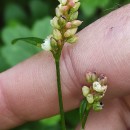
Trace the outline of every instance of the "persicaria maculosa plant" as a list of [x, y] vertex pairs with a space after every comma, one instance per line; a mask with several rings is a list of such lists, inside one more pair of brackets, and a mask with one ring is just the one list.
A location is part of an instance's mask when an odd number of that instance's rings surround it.
[[78, 39], [76, 35], [75, 35], [79, 26], [83, 23], [81, 22], [83, 21], [77, 20], [78, 16], [78, 10], [80, 6], [80, 4], [79, 0], [58, 0], [60, 3], [56, 9], [56, 15], [50, 22], [53, 28], [53, 32], [44, 40], [39, 38], [33, 37], [24, 38], [20, 38], [13, 40], [13, 43], [15, 43], [19, 40], [22, 40], [32, 44], [40, 47], [44, 50], [47, 51], [51, 51], [54, 57], [56, 66], [57, 82], [58, 91], [59, 103], [61, 119], [62, 126], [62, 130], [66, 130], [65, 123], [63, 106], [62, 97], [61, 85], [60, 76], [60, 58], [62, 50], [63, 47], [65, 43], [69, 43], [71, 44], [75, 43]]
[[[63, 48], [65, 43], [69, 43], [71, 44], [76, 43], [76, 42], [78, 39], [79, 38], [75, 35], [79, 26], [83, 23], [81, 22], [83, 21], [77, 20], [78, 16], [78, 10], [80, 6], [80, 4], [79, 0], [58, 0], [60, 3], [57, 7], [55, 11], [56, 11], [56, 15], [50, 22], [50, 23], [53, 28], [52, 34], [51, 34], [44, 40], [39, 38], [33, 37], [22, 38], [18, 38], [12, 41], [13, 44], [20, 40], [22, 40], [26, 42], [34, 45], [38, 47], [40, 47], [45, 51], [49, 51], [52, 53], [55, 60], [56, 70], [57, 81], [58, 95], [60, 112], [61, 118], [62, 130], [66, 130], [64, 114], [64, 111], [62, 97], [61, 85], [60, 74], [60, 59], [62, 51]], [[84, 125], [87, 118], [87, 114], [90, 110], [90, 109], [92, 106], [95, 110], [100, 109], [101, 109], [102, 105], [101, 106], [99, 100], [104, 96], [105, 90], [102, 92], [98, 92], [93, 88], [96, 88], [96, 86], [100, 87], [104, 89], [104, 86], [100, 86], [102, 85], [98, 81], [93, 83], [93, 87], [87, 88], [89, 87], [84, 86], [83, 89], [83, 94], [86, 98], [88, 100], [83, 100], [83, 102], [81, 105], [80, 110], [82, 111], [80, 114], [82, 118], [81, 120], [83, 125], [82, 124], [82, 128], [84, 128]], [[97, 95], [98, 100], [96, 99], [95, 98], [95, 94]], [[93, 96], [93, 91], [95, 91], [95, 93]], [[85, 108], [84, 106], [85, 104]]]

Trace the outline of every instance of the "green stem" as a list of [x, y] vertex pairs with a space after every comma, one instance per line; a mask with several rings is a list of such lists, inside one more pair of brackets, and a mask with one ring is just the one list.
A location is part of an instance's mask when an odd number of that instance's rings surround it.
[[60, 56], [57, 60], [55, 56], [56, 71], [57, 75], [57, 80], [58, 94], [59, 104], [60, 110], [61, 120], [62, 130], [66, 130], [65, 122], [64, 111], [63, 105], [62, 94], [61, 86], [60, 73]]

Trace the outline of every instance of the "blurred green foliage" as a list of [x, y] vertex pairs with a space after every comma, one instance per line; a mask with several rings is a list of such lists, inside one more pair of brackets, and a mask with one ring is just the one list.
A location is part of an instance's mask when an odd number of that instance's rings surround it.
[[[42, 38], [44, 39], [50, 32], [51, 34], [50, 20], [54, 15], [54, 11], [56, 6], [59, 2], [56, 0], [27, 0], [1, 0], [0, 11], [1, 18], [0, 25], [0, 72], [2, 72], [11, 67], [28, 58], [42, 50], [30, 45], [28, 45], [23, 42], [19, 42], [17, 45], [13, 46], [11, 45], [11, 41], [16, 38], [23, 37], [35, 36], [36, 37]], [[80, 28], [81, 29], [83, 28], [94, 21], [108, 13], [128, 3], [130, 0], [80, 0], [82, 4], [80, 10], [80, 12], [79, 19], [84, 21], [84, 22]], [[60, 130], [59, 127], [60, 123], [59, 116], [56, 116], [51, 118], [39, 121], [28, 123], [20, 127], [13, 129], [14, 130]], [[66, 122], [68, 129], [69, 130], [74, 130], [79, 121], [78, 109], [70, 112], [66, 113], [65, 118], [66, 116]]]

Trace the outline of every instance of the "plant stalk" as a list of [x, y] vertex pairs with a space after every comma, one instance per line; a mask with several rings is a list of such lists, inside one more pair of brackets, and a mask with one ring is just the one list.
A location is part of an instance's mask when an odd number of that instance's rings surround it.
[[63, 105], [62, 94], [61, 86], [60, 73], [60, 55], [58, 59], [55, 57], [56, 70], [57, 76], [57, 84], [58, 92], [59, 106], [60, 110], [61, 122], [62, 130], [66, 130], [65, 122], [64, 111]]

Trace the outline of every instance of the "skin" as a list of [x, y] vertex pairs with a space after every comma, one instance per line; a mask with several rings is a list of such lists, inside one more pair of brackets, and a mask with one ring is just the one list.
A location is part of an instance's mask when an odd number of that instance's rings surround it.
[[[109, 85], [107, 93], [104, 99], [105, 106], [104, 110], [98, 113], [92, 112], [88, 118], [86, 130], [104, 130], [129, 130], [130, 126], [130, 96], [129, 98], [130, 90], [130, 4], [115, 11], [100, 19], [84, 29], [79, 33], [79, 40], [77, 44], [73, 45], [65, 45], [62, 55], [61, 60], [61, 69], [62, 89], [63, 93], [64, 107], [65, 111], [67, 111], [78, 107], [82, 98], [81, 90], [81, 86], [85, 84], [85, 73], [88, 71], [97, 71], [97, 73], [103, 73], [108, 76], [109, 81]], [[29, 121], [37, 120], [42, 118], [46, 118], [59, 112], [58, 103], [56, 80], [55, 66], [53, 58], [50, 52], [42, 52], [4, 72], [0, 74], [0, 97], [1, 101], [0, 106], [0, 130], [6, 130], [14, 127]]]

